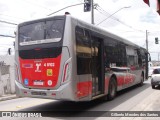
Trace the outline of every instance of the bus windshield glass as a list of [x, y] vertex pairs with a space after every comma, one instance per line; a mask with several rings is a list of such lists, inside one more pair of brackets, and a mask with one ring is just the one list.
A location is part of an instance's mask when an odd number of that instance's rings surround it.
[[53, 20], [44, 21], [34, 22], [33, 24], [33, 22], [29, 24], [23, 25], [22, 24], [19, 28], [19, 43], [21, 46], [26, 45], [39, 44], [44, 43], [57, 42], [61, 40], [63, 35], [64, 24], [64, 20], [59, 19], [55, 20], [51, 19]]

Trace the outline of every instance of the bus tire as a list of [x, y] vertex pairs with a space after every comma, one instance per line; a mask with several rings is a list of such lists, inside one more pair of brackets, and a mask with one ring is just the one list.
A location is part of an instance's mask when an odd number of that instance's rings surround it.
[[117, 87], [117, 83], [115, 78], [113, 77], [112, 76], [109, 83], [108, 96], [107, 94], [108, 100], [112, 100], [116, 97]]
[[139, 85], [142, 86], [143, 86], [144, 78], [143, 72], [141, 75], [141, 81]]

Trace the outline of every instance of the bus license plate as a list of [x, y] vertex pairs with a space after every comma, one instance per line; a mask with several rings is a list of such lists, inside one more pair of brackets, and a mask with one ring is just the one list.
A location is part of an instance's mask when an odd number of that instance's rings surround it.
[[36, 92], [31, 92], [32, 95], [40, 95], [44, 96], [48, 95], [44, 92], [38, 92], [34, 91]]
[[34, 85], [40, 85], [40, 86], [44, 85], [44, 82], [42, 81], [34, 81]]

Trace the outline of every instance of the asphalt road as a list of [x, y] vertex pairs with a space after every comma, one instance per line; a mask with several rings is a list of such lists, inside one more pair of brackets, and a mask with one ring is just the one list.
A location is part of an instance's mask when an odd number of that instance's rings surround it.
[[[28, 111], [37, 112], [48, 111], [48, 112], [44, 114], [49, 116], [47, 117], [38, 118], [39, 120], [42, 119], [48, 119], [46, 120], [55, 119], [61, 120], [64, 119], [69, 119], [67, 120], [74, 119], [85, 119], [89, 120], [96, 119], [119, 120], [123, 120], [123, 119], [127, 120], [134, 119], [139, 120], [143, 119], [147, 120], [154, 119], [159, 119], [155, 117], [118, 117], [120, 116], [107, 117], [107, 112], [105, 111], [160, 111], [160, 95], [159, 88], [154, 90], [152, 89], [150, 84], [150, 80], [146, 81], [145, 81], [144, 85], [140, 87], [139, 86], [135, 86], [125, 90], [118, 92], [117, 96], [114, 100], [110, 101], [97, 100], [89, 102], [79, 102], [59, 101], [46, 99], [30, 98], [21, 98], [10, 100], [0, 102], [0, 111]], [[25, 119], [19, 117], [15, 119], [19, 119], [17, 120]], [[31, 119], [38, 119], [36, 118], [28, 118]], [[65, 111], [72, 111], [70, 112], [63, 112]], [[60, 112], [54, 112], [56, 111], [62, 111]], [[6, 118], [9, 119], [11, 118]]]

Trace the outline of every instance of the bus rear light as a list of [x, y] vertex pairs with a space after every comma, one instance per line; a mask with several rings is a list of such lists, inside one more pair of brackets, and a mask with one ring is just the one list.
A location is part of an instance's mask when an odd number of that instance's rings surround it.
[[15, 75], [17, 81], [20, 82], [21, 82], [19, 77], [19, 73], [18, 66], [15, 64], [16, 67], [14, 68], [16, 68]]
[[63, 83], [69, 80], [70, 78], [70, 76], [71, 72], [70, 74], [71, 70], [71, 62], [70, 64], [71, 59], [72, 58], [68, 59], [65, 63], [64, 67], [62, 68], [64, 68], [63, 71], [62, 83]]
[[65, 82], [68, 76], [68, 64], [69, 64], [68, 62], [65, 66], [64, 70], [63, 81], [64, 82]]

